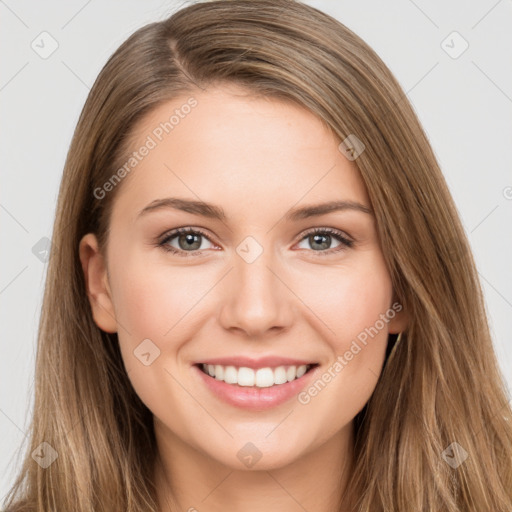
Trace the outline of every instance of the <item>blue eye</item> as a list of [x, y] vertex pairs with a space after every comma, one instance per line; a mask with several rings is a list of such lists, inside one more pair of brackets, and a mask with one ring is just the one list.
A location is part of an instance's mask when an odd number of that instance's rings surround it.
[[[200, 255], [205, 248], [201, 248], [203, 238], [211, 242], [209, 238], [203, 231], [188, 227], [186, 228], [178, 228], [168, 233], [157, 245], [166, 251], [184, 257]], [[328, 255], [352, 247], [354, 242], [347, 237], [343, 232], [330, 228], [315, 228], [307, 233], [299, 242], [306, 240], [312, 246], [319, 246], [321, 250], [312, 250], [319, 255]], [[339, 242], [339, 245], [333, 249], [325, 246], [331, 244], [333, 238]], [[174, 247], [169, 243], [177, 238], [178, 247]]]

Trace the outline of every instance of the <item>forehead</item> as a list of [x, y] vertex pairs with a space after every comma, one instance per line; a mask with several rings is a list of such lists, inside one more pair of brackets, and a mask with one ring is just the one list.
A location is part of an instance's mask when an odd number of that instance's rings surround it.
[[123, 216], [131, 218], [150, 202], [168, 196], [179, 196], [216, 203], [223, 203], [242, 214], [241, 208], [273, 209], [286, 206], [290, 207], [302, 200], [309, 203], [319, 200], [352, 199], [368, 203], [366, 189], [355, 165], [338, 150], [339, 140], [316, 116], [301, 106], [275, 99], [254, 97], [241, 88], [231, 86], [214, 88], [180, 96], [157, 107], [143, 118], [134, 129], [131, 139], [133, 155], [114, 207]]

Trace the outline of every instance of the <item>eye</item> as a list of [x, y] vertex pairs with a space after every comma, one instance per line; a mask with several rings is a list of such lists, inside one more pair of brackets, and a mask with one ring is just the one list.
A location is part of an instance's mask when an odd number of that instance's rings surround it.
[[[178, 255], [188, 257], [190, 252], [190, 255], [199, 254], [202, 252], [197, 249], [208, 249], [208, 247], [202, 247], [201, 239], [205, 239], [209, 241], [209, 239], [206, 234], [199, 230], [191, 228], [178, 228], [168, 233], [158, 244], [164, 250]], [[177, 247], [170, 245], [170, 242], [176, 239]]]
[[[302, 239], [301, 242], [305, 241], [310, 244], [311, 247], [317, 247], [319, 250], [313, 250], [321, 255], [326, 255], [338, 252], [353, 246], [353, 241], [348, 238], [343, 232], [330, 228], [315, 228], [307, 233]], [[339, 245], [333, 249], [326, 246], [330, 246], [333, 238], [339, 242]], [[330, 250], [323, 250], [328, 249]]]
[[[203, 250], [208, 249], [208, 247], [202, 247], [202, 241], [206, 240], [211, 243], [210, 239], [205, 233], [198, 229], [187, 227], [173, 230], [169, 232], [159, 241], [157, 245], [166, 251], [181, 256], [185, 257], [202, 254]], [[347, 237], [343, 232], [330, 228], [315, 228], [307, 232], [300, 242], [306, 241], [315, 249], [312, 251], [322, 255], [328, 255], [352, 247], [354, 242]], [[329, 247], [333, 238], [340, 244], [333, 249]], [[176, 242], [178, 247], [171, 245], [171, 242]]]

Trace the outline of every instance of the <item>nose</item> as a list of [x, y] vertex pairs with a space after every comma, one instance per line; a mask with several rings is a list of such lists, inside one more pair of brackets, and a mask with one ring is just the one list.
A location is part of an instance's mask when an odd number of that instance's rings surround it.
[[287, 285], [285, 269], [272, 256], [272, 251], [265, 250], [253, 261], [247, 260], [236, 253], [233, 258], [233, 268], [229, 274], [222, 289], [222, 303], [219, 320], [224, 329], [243, 333], [247, 338], [261, 338], [271, 331], [280, 331], [285, 330], [291, 326], [293, 313], [293, 304], [296, 299], [292, 291]]

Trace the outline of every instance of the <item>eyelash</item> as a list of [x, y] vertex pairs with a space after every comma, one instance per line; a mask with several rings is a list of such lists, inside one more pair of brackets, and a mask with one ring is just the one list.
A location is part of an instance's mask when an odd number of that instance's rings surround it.
[[[211, 242], [209, 236], [204, 232], [199, 229], [186, 227], [188, 228], [180, 228], [173, 230], [165, 235], [157, 244], [160, 247], [165, 251], [175, 254], [181, 257], [189, 257], [195, 254], [199, 255], [203, 251], [192, 251], [187, 255], [187, 251], [179, 250], [168, 245], [168, 242], [178, 235], [191, 233], [201, 235]], [[317, 233], [328, 234], [332, 236], [342, 244], [338, 248], [322, 251], [312, 251], [322, 256], [328, 255], [353, 247], [354, 242], [346, 237], [343, 232], [330, 228], [313, 228], [305, 233], [303, 237], [298, 241], [300, 242], [309, 236]]]

